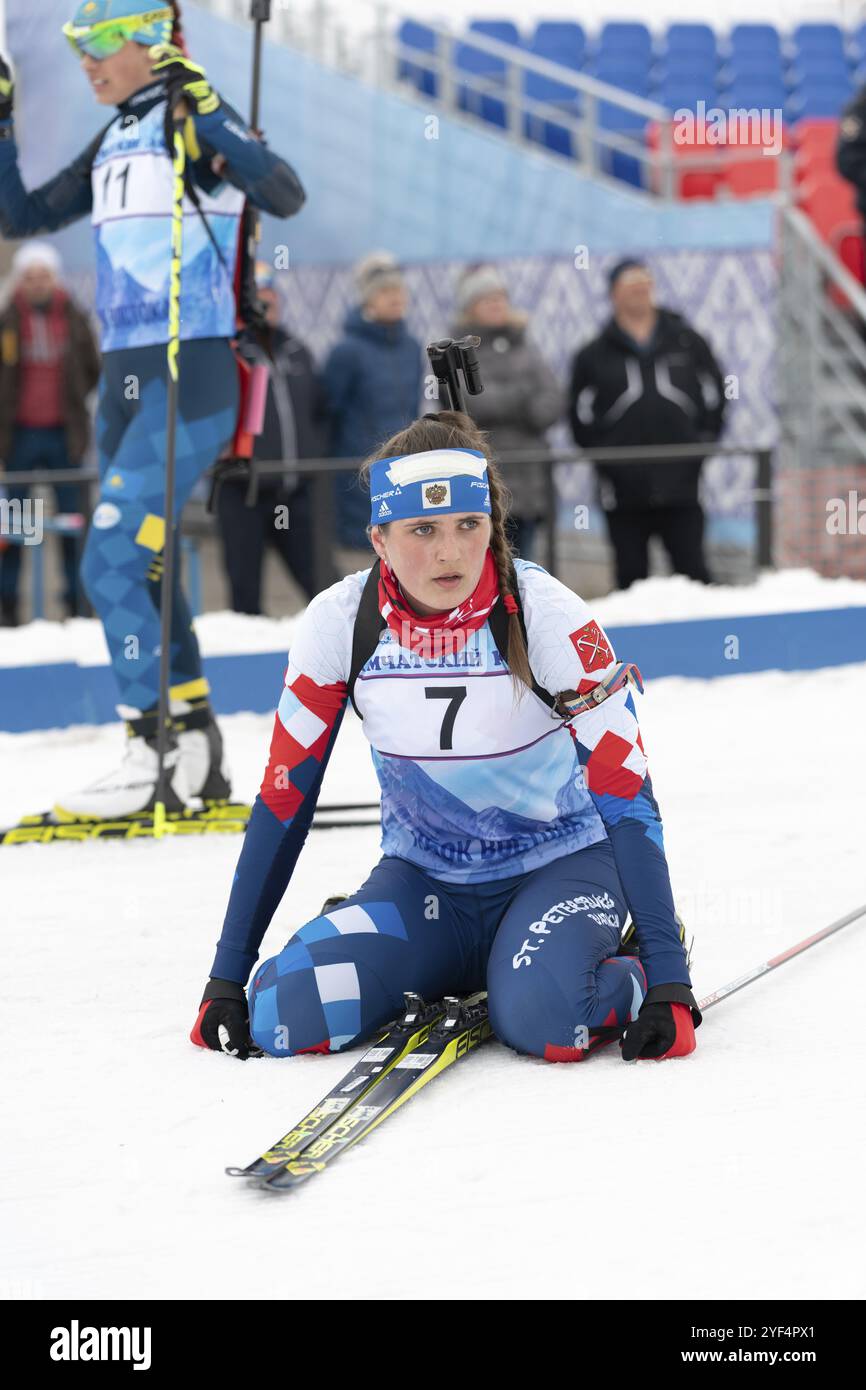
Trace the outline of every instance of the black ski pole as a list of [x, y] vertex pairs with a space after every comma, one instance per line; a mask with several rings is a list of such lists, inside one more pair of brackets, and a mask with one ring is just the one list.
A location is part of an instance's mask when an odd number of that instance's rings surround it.
[[175, 472], [179, 374], [181, 277], [183, 244], [183, 206], [186, 158], [182, 118], [175, 111], [172, 115], [173, 186], [167, 360], [167, 409], [163, 565], [160, 600], [161, 645], [160, 652], [157, 743], [157, 780], [154, 814], [154, 836], [160, 838], [168, 829], [165, 805], [166, 757], [169, 720], [170, 646], [172, 618], [175, 538], [174, 533]]
[[254, 24], [252, 81], [250, 125], [253, 130], [258, 130], [260, 106], [262, 45], [264, 24], [271, 20], [271, 0], [251, 0], [251, 9], [250, 16]]
[[723, 986], [698, 1002], [699, 1009], [703, 1012], [768, 973], [855, 921], [866, 915], [866, 903], [859, 908], [849, 913], [793, 946], [752, 969], [746, 974]]

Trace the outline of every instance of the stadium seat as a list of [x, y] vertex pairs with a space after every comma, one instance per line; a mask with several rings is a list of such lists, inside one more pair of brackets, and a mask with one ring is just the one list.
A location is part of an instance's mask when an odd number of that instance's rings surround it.
[[[697, 140], [692, 144], [681, 144], [673, 142], [673, 156], [675, 160], [700, 155], [710, 166], [714, 163], [718, 164], [718, 169], [704, 168], [675, 173], [673, 195], [683, 199], [714, 198], [723, 174], [718, 146], [701, 143]], [[659, 123], [651, 122], [647, 130], [646, 140], [649, 148], [658, 150], [662, 134]], [[661, 191], [661, 180], [655, 176], [651, 184], [657, 193]]]
[[725, 88], [735, 85], [744, 85], [765, 80], [783, 87], [787, 85], [781, 54], [758, 51], [744, 50], [728, 57], [719, 72], [719, 86]]
[[600, 81], [637, 95], [648, 96], [651, 86], [651, 81], [649, 69], [640, 65], [621, 62], [605, 61], [588, 70], [588, 74]]
[[580, 70], [586, 61], [586, 34], [581, 24], [574, 22], [542, 21], [537, 24], [528, 49], [531, 53], [557, 63]]
[[523, 47], [518, 27], [511, 20], [472, 20], [468, 27], [469, 31], [490, 39], [519, 48]]
[[[438, 95], [438, 78], [435, 70], [401, 57], [398, 62], [398, 79], [411, 82], [420, 93], [434, 97]], [[434, 53], [436, 49], [436, 35], [434, 30], [425, 25], [412, 20], [403, 20], [398, 31], [398, 40], [404, 46], [428, 53]]]
[[799, 54], [792, 63], [788, 73], [789, 84], [794, 87], [808, 81], [831, 81], [839, 78], [846, 81], [850, 80], [850, 66], [845, 56], [834, 53], [816, 52], [807, 51]]
[[762, 23], [751, 24], [747, 23], [734, 25], [729, 36], [729, 48], [732, 60], [742, 55], [760, 53], [781, 59], [781, 46], [780, 35], [773, 25]]
[[826, 152], [833, 159], [838, 138], [839, 122], [832, 118], [803, 119], [797, 126], [795, 143], [798, 154], [813, 153], [817, 156]]
[[717, 90], [705, 83], [693, 84], [684, 81], [677, 84], [667, 84], [654, 93], [653, 99], [674, 111], [682, 109], [694, 111], [702, 101], [707, 108], [716, 106], [719, 100]]
[[821, 117], [838, 117], [852, 95], [852, 88], [844, 88], [841, 83], [821, 84], [816, 83], [803, 86], [791, 95], [786, 106], [786, 115], [791, 124], [796, 124], [805, 118], [810, 119]]
[[681, 56], [668, 56], [652, 70], [652, 82], [650, 90], [654, 93], [659, 92], [668, 87], [675, 87], [684, 83], [693, 86], [702, 86], [709, 90], [716, 90], [719, 83], [719, 69], [714, 60], [703, 54]]
[[669, 61], [673, 55], [687, 55], [691, 58], [707, 59], [717, 63], [717, 42], [715, 33], [709, 25], [700, 23], [672, 23], [668, 27], [663, 39], [662, 52]]
[[556, 80], [535, 72], [528, 70], [523, 73], [523, 89], [526, 96], [535, 101], [557, 104], [578, 102], [580, 94], [578, 88], [570, 84]]
[[645, 24], [633, 22], [607, 22], [602, 27], [599, 37], [598, 51], [599, 55], [609, 53], [616, 55], [636, 54], [646, 58], [647, 62], [652, 62], [653, 47], [650, 32]]
[[[578, 158], [578, 140], [569, 127], [558, 124], [555, 120], [546, 118], [532, 112], [527, 112], [524, 116], [524, 133], [526, 138], [558, 154], [571, 158]], [[567, 103], [559, 103], [563, 114], [577, 119], [580, 114], [580, 105], [576, 102], [571, 106]]]
[[801, 23], [795, 27], [792, 36], [793, 47], [795, 55], [809, 51], [813, 53], [837, 54], [845, 56], [845, 41], [843, 32], [838, 25], [830, 23]]
[[[459, 83], [457, 91], [459, 108], [491, 124], [502, 127], [506, 126], [506, 106], [504, 101], [484, 88], [504, 85], [506, 66], [505, 59], [485, 51], [465, 40], [454, 47], [454, 66], [459, 71], [473, 74], [479, 81], [472, 83]], [[511, 21], [472, 21], [469, 27], [470, 32], [508, 44], [517, 48], [521, 47], [519, 32]]]
[[731, 197], [742, 198], [764, 195], [777, 192], [779, 187], [779, 162], [771, 157], [761, 156], [756, 159], [729, 164], [724, 172], [723, 181]]
[[831, 243], [845, 267], [860, 284], [866, 284], [866, 247], [862, 228], [848, 228], [843, 224], [834, 233]]
[[760, 81], [736, 82], [724, 93], [724, 104], [729, 107], [767, 109], [785, 108], [790, 96], [784, 86], [769, 79]]
[[822, 239], [829, 243], [840, 224], [851, 228], [857, 226], [860, 221], [856, 206], [854, 189], [851, 184], [841, 178], [838, 174], [827, 172], [799, 188], [797, 197], [799, 206], [813, 223]]

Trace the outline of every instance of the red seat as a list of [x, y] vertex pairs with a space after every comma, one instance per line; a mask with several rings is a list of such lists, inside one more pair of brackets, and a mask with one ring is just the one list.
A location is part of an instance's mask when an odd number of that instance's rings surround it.
[[693, 199], [715, 199], [719, 184], [723, 181], [723, 172], [697, 171], [685, 172], [678, 176], [675, 186], [676, 195], [684, 200]]
[[853, 186], [834, 172], [826, 172], [808, 183], [801, 186], [797, 191], [798, 203], [805, 214], [810, 218], [824, 241], [831, 242], [834, 233], [841, 226], [858, 226], [860, 218], [857, 211]]
[[818, 146], [797, 150], [794, 159], [794, 175], [795, 183], [801, 184], [810, 180], [819, 180], [829, 174], [835, 173], [835, 146], [827, 151]]
[[[694, 142], [680, 143], [673, 139], [669, 144], [674, 160], [700, 158], [708, 167], [675, 171], [673, 185], [673, 196], [681, 199], [714, 198], [722, 176], [721, 162], [719, 156], [721, 146], [703, 142], [700, 132], [696, 129]], [[658, 150], [661, 145], [661, 122], [652, 122], [647, 125], [646, 142], [649, 149]], [[653, 170], [652, 185], [653, 191], [660, 192], [662, 178]], [[717, 162], [720, 168], [715, 172], [710, 166]], [[675, 126], [671, 121], [669, 128]]]
[[836, 235], [836, 248], [841, 261], [856, 280], [860, 283], [866, 285], [866, 247], [862, 230], [847, 230], [840, 228]]
[[807, 151], [824, 152], [833, 155], [838, 138], [839, 122], [837, 118], [815, 118], [800, 120], [795, 129], [795, 146], [798, 151]]
[[755, 160], [747, 160], [729, 164], [725, 172], [724, 181], [732, 197], [741, 198], [776, 192], [779, 187], [779, 169], [778, 160], [771, 156], [762, 156]]

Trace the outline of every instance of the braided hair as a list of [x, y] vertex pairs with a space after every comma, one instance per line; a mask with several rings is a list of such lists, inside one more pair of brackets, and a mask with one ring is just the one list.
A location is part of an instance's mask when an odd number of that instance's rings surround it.
[[[491, 453], [488, 438], [465, 413], [447, 410], [424, 416], [387, 440], [361, 466], [361, 479], [368, 488], [371, 463], [379, 459], [434, 450], [456, 448], [477, 450], [485, 456], [490, 492], [491, 549], [496, 567], [500, 599], [510, 596], [517, 598], [517, 579], [513, 564], [513, 552], [505, 530], [511, 497]], [[521, 618], [519, 612], [510, 612], [508, 618], [508, 644], [506, 658], [517, 695], [522, 698], [526, 688], [533, 689], [533, 680]], [[383, 531], [387, 523], [379, 523]]]

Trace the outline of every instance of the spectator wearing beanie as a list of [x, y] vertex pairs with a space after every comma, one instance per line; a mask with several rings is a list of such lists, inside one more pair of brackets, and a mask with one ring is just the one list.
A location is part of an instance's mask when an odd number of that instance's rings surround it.
[[[12, 295], [0, 315], [0, 475], [6, 484], [9, 499], [26, 500], [29, 488], [9, 485], [16, 472], [75, 468], [81, 463], [89, 442], [91, 426], [86, 399], [98, 382], [100, 367], [98, 350], [88, 319], [60, 283], [61, 261], [55, 249], [48, 243], [30, 240], [15, 253], [12, 264]], [[0, 622], [11, 627], [20, 621], [18, 593], [23, 546], [11, 542], [0, 553]], [[67, 534], [61, 538], [65, 584], [63, 599], [67, 617], [82, 611], [75, 538]], [[56, 507], [61, 514], [83, 511], [80, 487], [69, 483], [55, 485]]]
[[546, 500], [545, 467], [503, 457], [510, 451], [547, 452], [546, 431], [564, 412], [564, 396], [549, 366], [527, 335], [528, 315], [512, 306], [504, 280], [493, 265], [481, 265], [465, 271], [457, 284], [455, 337], [473, 333], [482, 339], [478, 350], [483, 392], [467, 401], [467, 407], [478, 426], [488, 432], [494, 452], [501, 458], [500, 468], [513, 499], [510, 523], [512, 545], [523, 558], [530, 558], [536, 523], [544, 517]]
[[[600, 334], [574, 355], [570, 391], [570, 422], [575, 441], [581, 448], [714, 442], [720, 435], [726, 402], [722, 373], [707, 342], [678, 313], [655, 305], [653, 278], [644, 263], [629, 258], [616, 264], [608, 276], [613, 315]], [[597, 466], [600, 496], [615, 557], [617, 587], [623, 589], [648, 575], [648, 544], [652, 535], [659, 536], [668, 554], [674, 571], [706, 583], [710, 581], [703, 550], [704, 518], [697, 491], [703, 458], [697, 458]]]
[[[423, 393], [422, 349], [406, 328], [407, 297], [404, 278], [395, 258], [388, 252], [374, 252], [355, 266], [354, 281], [358, 301], [345, 318], [343, 335], [328, 355], [323, 374], [330, 428], [330, 452], [333, 457], [364, 458], [382, 440], [404, 428], [418, 415]], [[369, 547], [366, 530], [369, 519], [369, 496], [360, 489], [356, 472], [335, 477], [337, 560], [340, 569], [346, 571], [369, 564]]]

